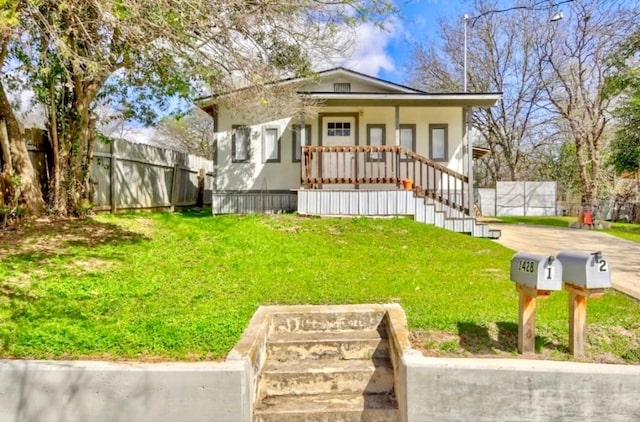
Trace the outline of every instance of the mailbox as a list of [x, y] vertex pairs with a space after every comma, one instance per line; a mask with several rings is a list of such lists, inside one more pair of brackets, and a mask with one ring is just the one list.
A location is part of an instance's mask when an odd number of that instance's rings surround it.
[[601, 252], [590, 253], [584, 253], [572, 251], [562, 251], [556, 256], [562, 265], [563, 271], [563, 280], [575, 286], [587, 289], [599, 289], [611, 287], [611, 279], [610, 275], [609, 264], [602, 256]]
[[511, 261], [510, 276], [511, 280], [519, 284], [538, 290], [561, 290], [563, 277], [563, 265], [556, 259], [552, 256], [542, 256], [519, 252], [515, 254]]

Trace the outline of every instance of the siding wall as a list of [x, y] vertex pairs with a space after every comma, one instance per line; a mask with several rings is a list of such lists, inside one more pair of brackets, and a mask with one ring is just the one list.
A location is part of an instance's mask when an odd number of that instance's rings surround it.
[[360, 191], [356, 190], [346, 191], [316, 190], [302, 190], [298, 191], [298, 213], [305, 215], [341, 215], [382, 216], [415, 215], [415, 201], [413, 192], [405, 190], [373, 191]]
[[212, 210], [214, 214], [243, 214], [266, 213], [292, 212], [297, 210], [297, 194], [289, 192], [242, 192], [233, 191], [229, 192], [214, 192], [212, 198]]
[[[216, 184], [215, 189], [219, 191], [245, 191], [286, 190], [300, 188], [301, 163], [292, 161], [293, 147], [291, 126], [301, 123], [290, 118], [261, 122], [235, 121], [225, 110], [221, 110], [218, 117], [219, 131], [216, 136], [217, 141]], [[445, 107], [400, 107], [400, 124], [416, 124], [416, 144], [418, 153], [429, 157], [429, 124], [448, 124], [448, 160], [445, 164], [454, 170], [462, 173], [464, 168], [462, 152], [463, 132], [463, 114], [461, 108]], [[355, 141], [360, 145], [367, 145], [367, 124], [384, 124], [387, 145], [395, 145], [395, 107], [325, 107], [319, 113], [325, 114], [357, 114], [359, 138]], [[232, 136], [231, 129], [233, 125], [246, 125], [251, 127], [250, 161], [245, 163], [232, 163]], [[281, 159], [279, 163], [264, 163], [263, 132], [265, 127], [278, 128], [280, 136], [280, 155]], [[320, 117], [315, 117], [304, 122], [311, 126], [311, 145], [320, 145]]]

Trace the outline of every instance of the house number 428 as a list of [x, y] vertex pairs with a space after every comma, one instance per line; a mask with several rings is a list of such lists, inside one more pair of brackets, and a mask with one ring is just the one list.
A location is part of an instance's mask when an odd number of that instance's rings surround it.
[[529, 273], [533, 273], [535, 268], [535, 262], [533, 261], [525, 260], [521, 260], [519, 263], [519, 271]]

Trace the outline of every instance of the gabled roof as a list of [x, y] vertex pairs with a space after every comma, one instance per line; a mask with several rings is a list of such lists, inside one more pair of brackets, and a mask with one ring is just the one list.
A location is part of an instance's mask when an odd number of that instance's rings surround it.
[[423, 94], [426, 92], [403, 85], [395, 83], [371, 76], [352, 70], [341, 67], [336, 67], [328, 70], [321, 71], [316, 74], [322, 78], [328, 78], [334, 76], [346, 76], [358, 79], [369, 84], [383, 88], [383, 92], [387, 92], [390, 90], [400, 93], [416, 93]]
[[[362, 105], [362, 101], [366, 101], [368, 105], [440, 106], [472, 106], [489, 107], [494, 105], [501, 97], [502, 93], [498, 92], [490, 93], [431, 93], [381, 79], [342, 67], [336, 67], [330, 69], [317, 72], [317, 78], [289, 78], [267, 84], [272, 86], [297, 83], [301, 85], [298, 94], [305, 95], [324, 101], [326, 105], [338, 105], [343, 106]], [[345, 80], [355, 82], [361, 87], [366, 87], [364, 91], [337, 92], [326, 89], [318, 89], [332, 80]], [[204, 108], [213, 104], [217, 98], [231, 93], [224, 93], [195, 99], [199, 107]], [[304, 86], [305, 82], [309, 82], [308, 86]]]

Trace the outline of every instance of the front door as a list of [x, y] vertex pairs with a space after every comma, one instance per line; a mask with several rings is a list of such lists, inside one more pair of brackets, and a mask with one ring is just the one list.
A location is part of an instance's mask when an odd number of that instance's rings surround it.
[[[322, 140], [323, 146], [348, 146], [355, 145], [356, 138], [355, 117], [349, 117], [333, 116], [323, 118], [323, 133]], [[355, 178], [355, 165], [356, 155], [352, 152], [328, 152], [323, 154], [322, 160], [323, 178], [340, 179], [351, 179]], [[354, 184], [328, 184], [323, 187], [329, 189], [353, 189]]]

